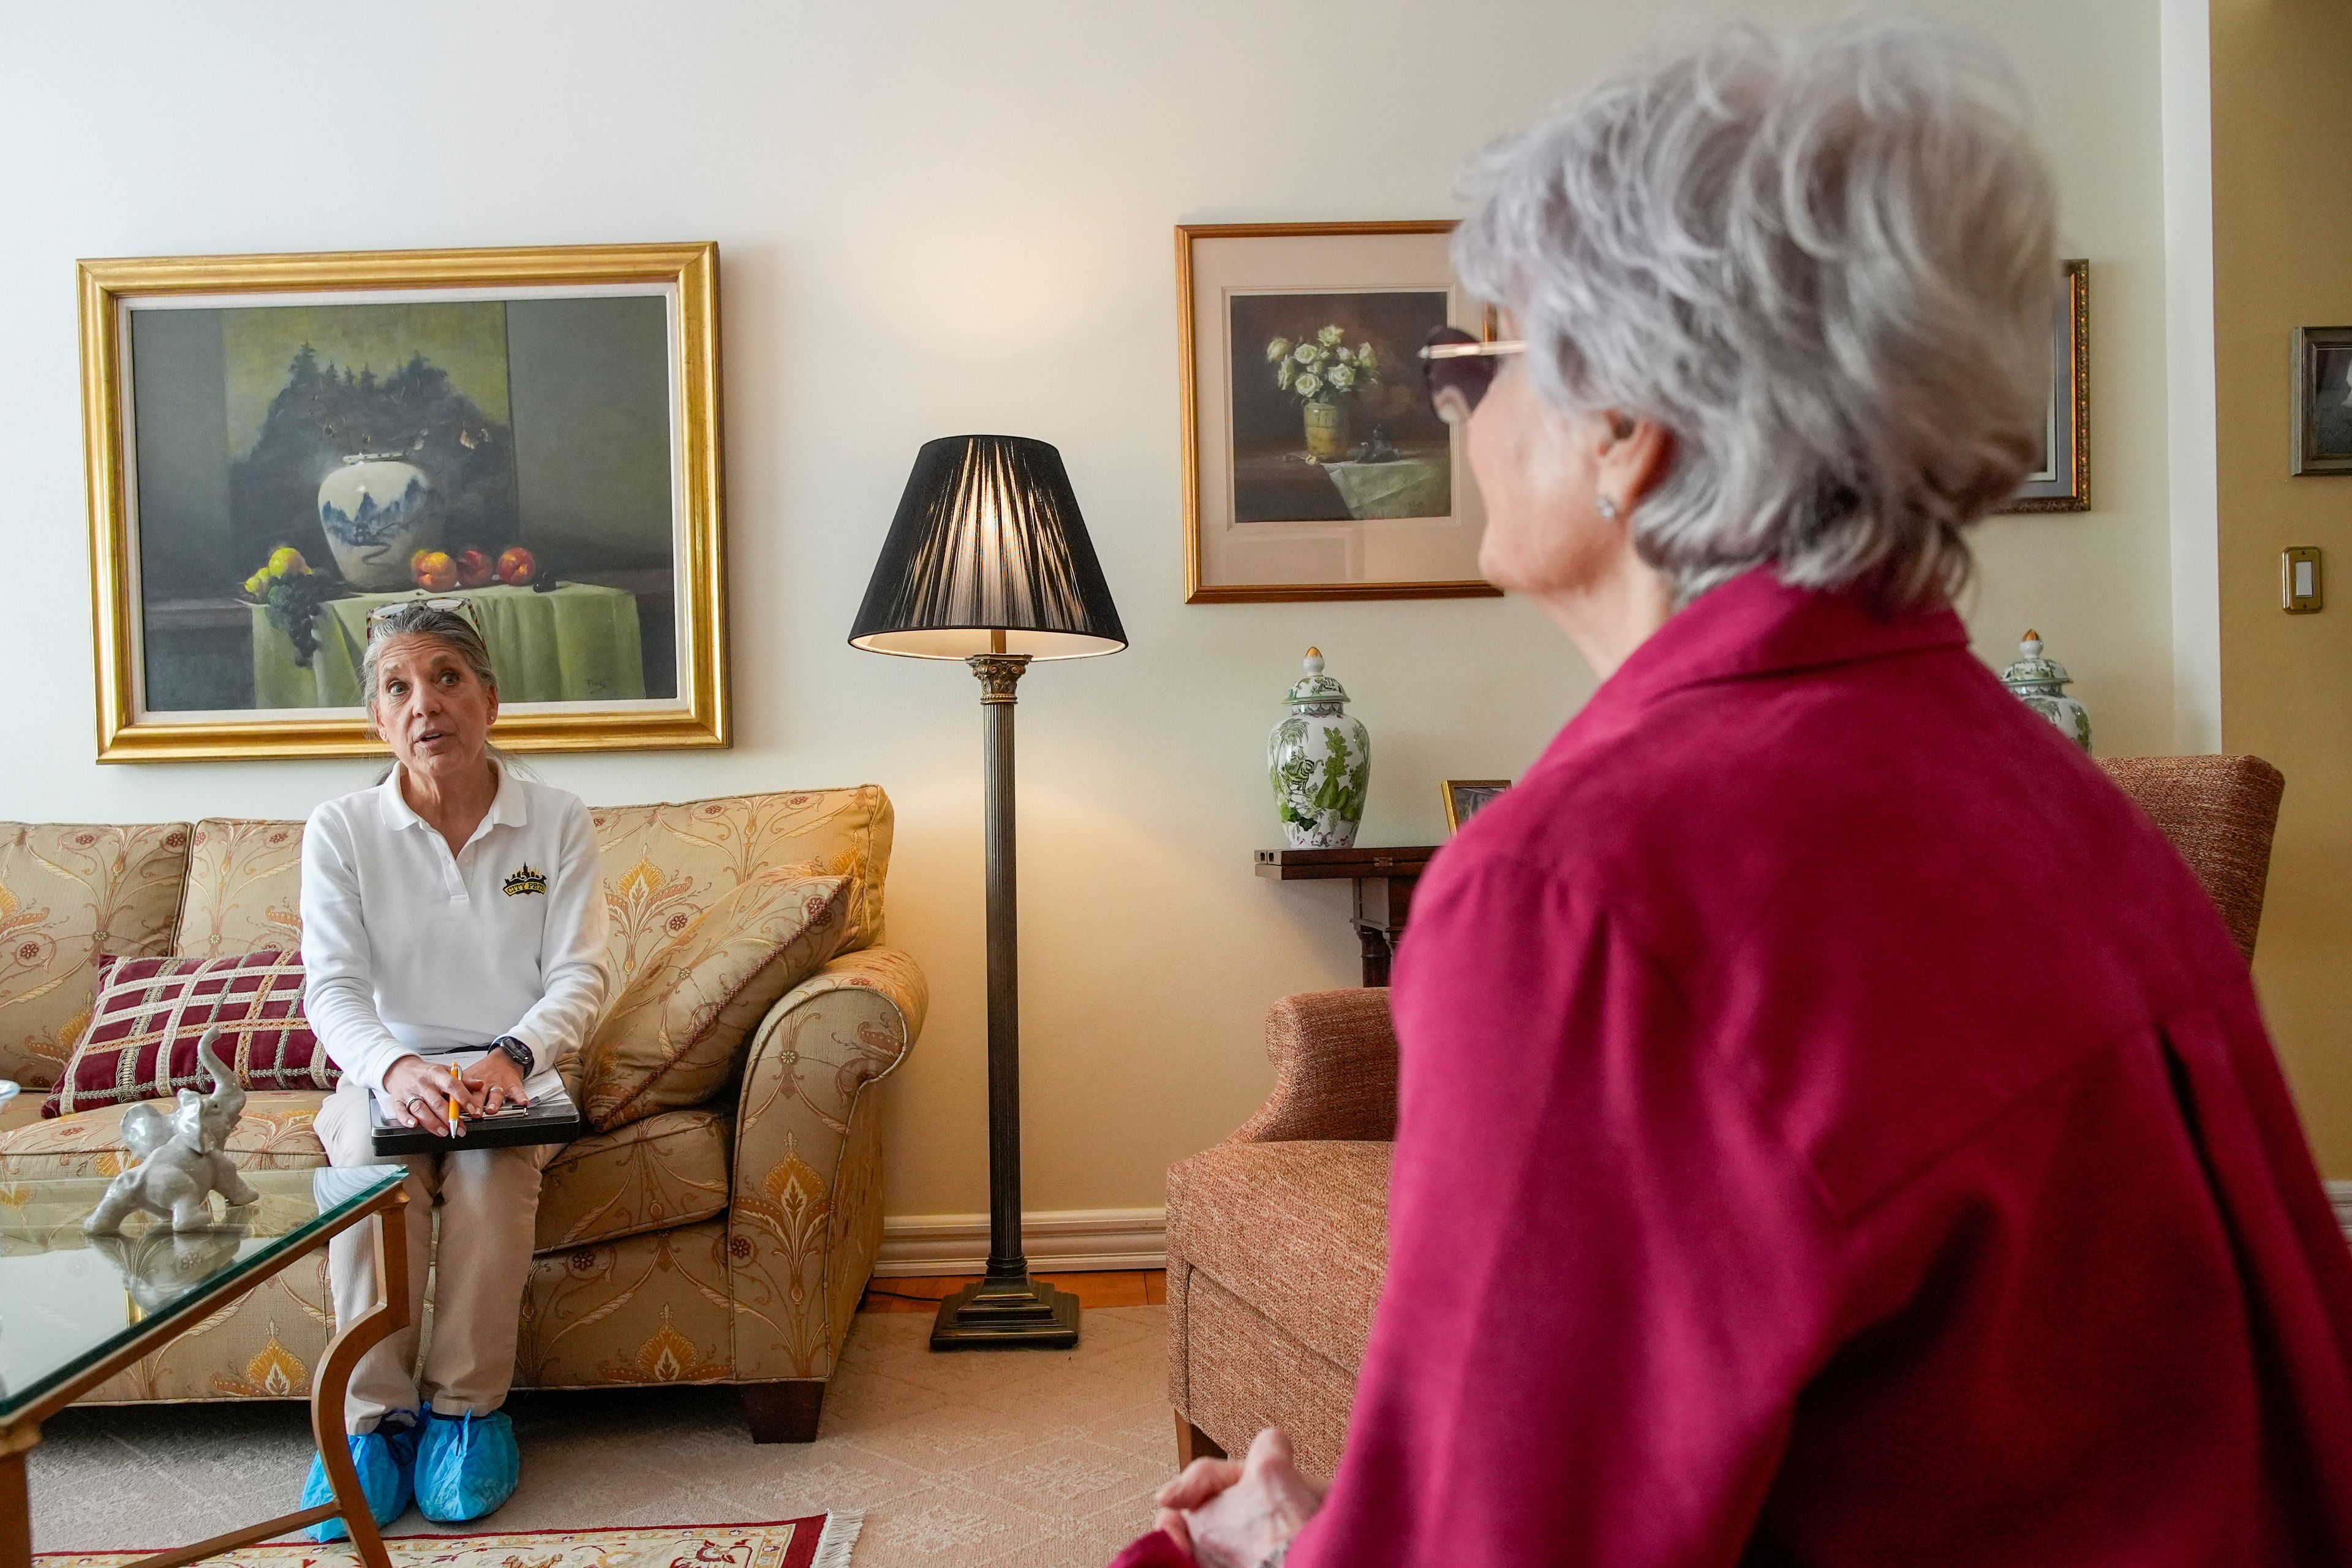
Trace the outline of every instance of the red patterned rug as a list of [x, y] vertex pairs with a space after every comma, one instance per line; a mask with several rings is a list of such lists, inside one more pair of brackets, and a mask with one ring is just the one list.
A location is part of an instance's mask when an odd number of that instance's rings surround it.
[[[705, 1525], [525, 1531], [459, 1536], [407, 1536], [387, 1539], [387, 1550], [395, 1568], [849, 1568], [862, 1515], [839, 1511], [793, 1520]], [[345, 1542], [331, 1545], [291, 1543], [257, 1545], [206, 1559], [226, 1568], [341, 1568], [359, 1560]], [[53, 1552], [36, 1554], [45, 1568], [116, 1568], [151, 1553], [142, 1552]]]

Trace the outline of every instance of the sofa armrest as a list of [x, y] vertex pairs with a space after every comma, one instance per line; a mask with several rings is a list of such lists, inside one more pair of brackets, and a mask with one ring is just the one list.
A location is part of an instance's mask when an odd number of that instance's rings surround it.
[[738, 1381], [826, 1377], [879, 1247], [881, 1222], [879, 1111], [871, 1086], [903, 1062], [921, 1027], [929, 996], [921, 971], [902, 949], [874, 947], [838, 956], [777, 1001], [754, 1033], [739, 1092], [727, 1242]]
[[1230, 1138], [1233, 1142], [1323, 1140], [1391, 1141], [1395, 1136], [1398, 1054], [1385, 988], [1363, 988], [1297, 994], [1276, 1001], [1266, 1016], [1266, 1048], [1277, 1069], [1276, 1083], [1264, 1106]]

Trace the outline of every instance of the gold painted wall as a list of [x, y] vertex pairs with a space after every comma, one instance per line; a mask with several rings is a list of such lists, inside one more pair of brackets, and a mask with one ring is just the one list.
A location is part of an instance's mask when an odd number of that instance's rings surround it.
[[[2287, 777], [2255, 970], [2267, 1014], [2324, 1172], [2352, 1178], [2352, 978], [2345, 942], [2352, 927], [2352, 477], [2290, 477], [2292, 331], [2298, 325], [2352, 324], [2352, 9], [2338, 0], [2214, 0], [2211, 8], [2212, 134], [2223, 749], [2268, 757]], [[2280, 551], [2302, 544], [2322, 547], [2330, 601], [2322, 614], [2288, 616], [2280, 606]]]

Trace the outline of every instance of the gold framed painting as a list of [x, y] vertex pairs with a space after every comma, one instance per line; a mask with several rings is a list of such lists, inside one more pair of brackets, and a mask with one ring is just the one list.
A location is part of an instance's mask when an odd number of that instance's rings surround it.
[[2044, 424], [2042, 460], [2010, 503], [1999, 510], [2005, 513], [2081, 511], [2091, 509], [2088, 261], [2075, 258], [2061, 263], [2063, 282], [2053, 328], [2052, 380]]
[[1417, 354], [1433, 329], [1452, 324], [1492, 337], [1492, 321], [1453, 276], [1448, 253], [1451, 221], [1180, 226], [1176, 230], [1188, 603], [1497, 595], [1477, 571], [1484, 516], [1455, 434], [1427, 406]]
[[729, 743], [716, 245], [691, 244], [110, 259], [79, 263], [100, 762], [352, 755], [379, 751], [360, 711], [357, 675], [372, 610], [415, 596], [460, 600], [489, 646], [502, 697], [496, 740], [515, 752], [724, 746]]

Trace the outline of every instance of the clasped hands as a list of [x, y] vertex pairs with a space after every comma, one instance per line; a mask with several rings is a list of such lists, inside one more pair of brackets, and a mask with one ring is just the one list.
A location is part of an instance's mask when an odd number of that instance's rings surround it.
[[[413, 1053], [400, 1058], [384, 1070], [383, 1093], [394, 1117], [405, 1127], [422, 1128], [439, 1137], [463, 1136], [462, 1117], [490, 1115], [503, 1107], [527, 1102], [520, 1072], [504, 1052], [492, 1050], [454, 1076], [446, 1063], [437, 1066]], [[454, 1099], [460, 1108], [461, 1119], [454, 1125], [447, 1115], [448, 1103]]]
[[1257, 1568], [1276, 1549], [1291, 1540], [1320, 1507], [1325, 1490], [1297, 1470], [1288, 1439], [1280, 1430], [1269, 1427], [1258, 1433], [1243, 1461], [1199, 1458], [1157, 1493], [1155, 1526], [1173, 1538], [1203, 1568]]

